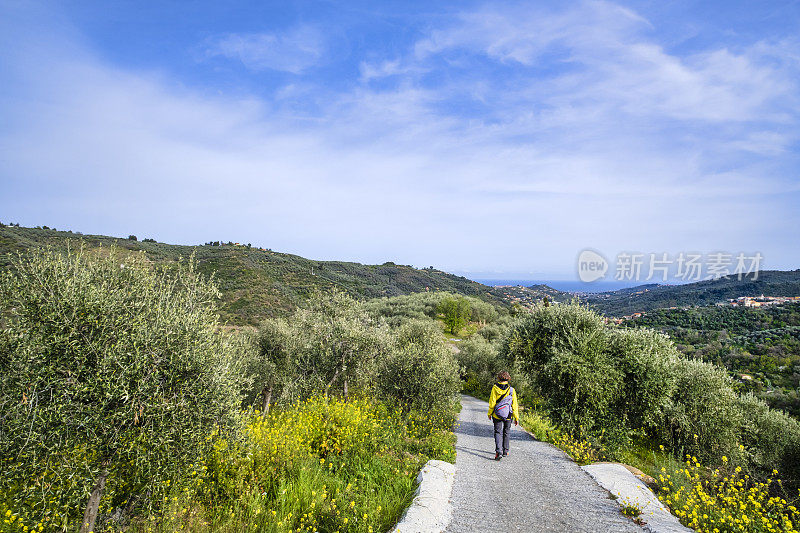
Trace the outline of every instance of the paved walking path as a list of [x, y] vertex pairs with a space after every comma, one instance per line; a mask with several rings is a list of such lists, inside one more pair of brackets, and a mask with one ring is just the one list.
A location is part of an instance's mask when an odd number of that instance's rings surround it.
[[494, 461], [494, 445], [492, 425], [487, 417], [488, 403], [462, 395], [462, 409], [456, 430], [457, 440], [456, 475], [452, 493], [453, 517], [447, 531], [454, 533], [468, 533], [522, 531], [541, 533], [635, 532], [642, 533], [643, 529], [621, 515], [619, 506], [596, 482], [564, 453], [550, 444], [537, 441], [520, 429], [512, 426], [510, 455], [499, 462]]

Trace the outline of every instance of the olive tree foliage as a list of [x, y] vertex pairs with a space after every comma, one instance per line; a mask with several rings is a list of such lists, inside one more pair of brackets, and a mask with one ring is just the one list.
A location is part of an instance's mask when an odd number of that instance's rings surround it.
[[365, 303], [366, 310], [375, 316], [384, 318], [391, 326], [396, 327], [410, 319], [419, 319], [434, 318], [443, 311], [442, 306], [445, 301], [455, 300], [463, 303], [462, 311], [469, 310], [470, 318], [484, 325], [494, 323], [509, 316], [507, 310], [471, 296], [465, 296], [443, 291], [428, 291], [401, 296], [376, 298]]
[[376, 385], [377, 391], [382, 398], [395, 400], [404, 410], [419, 409], [447, 412], [452, 406], [460, 387], [459, 368], [452, 349], [445, 344], [443, 336], [437, 325], [430, 321], [413, 320], [403, 325], [397, 330], [393, 348], [387, 357], [378, 362]]
[[307, 393], [323, 391], [326, 395], [332, 390], [341, 392], [347, 398], [350, 386], [362, 387], [370, 382], [374, 374], [375, 362], [389, 351], [389, 330], [386, 324], [371, 317], [364, 309], [362, 304], [341, 291], [334, 290], [326, 293], [318, 293], [310, 299], [308, 306], [297, 311], [291, 319], [292, 326], [299, 344], [295, 357], [295, 367], [299, 380], [298, 385], [305, 388]]
[[289, 319], [269, 319], [262, 324], [255, 338], [256, 355], [250, 369], [257, 378], [248, 397], [252, 403], [260, 397], [263, 411], [267, 410], [270, 401], [288, 401], [317, 394], [341, 393], [346, 398], [352, 388], [368, 388], [374, 378], [377, 361], [385, 357], [391, 349], [391, 337], [388, 325], [368, 314], [361, 303], [342, 292], [334, 290], [326, 293], [317, 293], [311, 297], [306, 307], [298, 309]]
[[475, 321], [479, 322], [483, 326], [496, 320], [499, 315], [497, 308], [490, 303], [479, 300], [475, 298], [467, 298], [470, 306], [470, 318]]
[[346, 397], [352, 390], [379, 395], [381, 399], [396, 400], [406, 409], [446, 405], [451, 406], [459, 387], [459, 370], [452, 351], [447, 345], [437, 324], [431, 320], [407, 319], [399, 327], [391, 329], [384, 320], [367, 311], [367, 306], [338, 291], [313, 295], [306, 307], [299, 309], [287, 320], [275, 319], [264, 321], [254, 339], [255, 355], [247, 373], [258, 376], [246, 396], [247, 401], [265, 410], [268, 401], [287, 402], [318, 394], [340, 394]]
[[241, 387], [243, 391], [243, 403], [247, 406], [257, 406], [265, 417], [268, 414], [271, 404], [291, 397], [294, 369], [294, 356], [298, 344], [293, 330], [287, 320], [280, 318], [265, 320], [254, 334], [245, 333], [248, 348], [243, 353], [240, 375]]
[[581, 434], [591, 431], [605, 431], [617, 434], [624, 422], [611, 414], [611, 407], [618, 402], [623, 391], [620, 369], [616, 368], [606, 349], [609, 335], [601, 318], [588, 309], [580, 306], [540, 306], [520, 317], [506, 339], [502, 354], [515, 367], [527, 374], [550, 410], [554, 419], [570, 431]]
[[439, 304], [444, 297], [450, 295], [450, 293], [434, 291], [435, 292], [426, 292], [390, 297], [375, 298], [366, 302], [365, 309], [374, 316], [385, 319], [392, 326], [398, 326], [409, 319], [418, 319], [435, 318]]
[[497, 347], [480, 335], [474, 335], [469, 338], [459, 343], [456, 358], [461, 368], [463, 378], [473, 376], [481, 382], [491, 384], [496, 374], [503, 370], [507, 370], [506, 366], [503, 361], [499, 358]]
[[730, 458], [738, 458], [739, 431], [743, 421], [741, 409], [738, 404], [732, 380], [725, 370], [708, 363], [694, 360], [678, 359], [672, 369], [676, 379], [675, 389], [666, 406], [662, 426], [662, 438], [674, 449], [695, 455], [702, 460], [715, 461], [724, 455]]
[[73, 529], [82, 517], [81, 530], [90, 530], [95, 524], [101, 499], [104, 509], [131, 509], [155, 500], [168, 480], [175, 479], [182, 467], [199, 456], [211, 428], [232, 424], [239, 399], [225, 340], [218, 331], [214, 303], [219, 295], [213, 283], [199, 276], [191, 261], [166, 269], [152, 267], [141, 254], [125, 255], [114, 249], [93, 253], [83, 251], [61, 254], [51, 250], [36, 250], [18, 258], [10, 269], [0, 275], [0, 292], [3, 327], [0, 337], [0, 496], [5, 505], [48, 522], [48, 530]]
[[655, 431], [662, 425], [664, 413], [675, 391], [676, 383], [676, 374], [674, 370], [681, 356], [667, 335], [648, 329], [613, 329], [609, 338], [608, 350], [615, 367], [619, 369], [623, 383], [621, 396], [618, 398], [619, 404], [615, 406], [615, 412], [623, 413], [630, 428], [643, 428], [649, 431]]
[[638, 330], [634, 331], [609, 328], [597, 313], [579, 304], [553, 306], [537, 305], [531, 312], [521, 316], [511, 329], [502, 351], [503, 355], [530, 377], [557, 422], [576, 433], [603, 433], [611, 445], [624, 444], [633, 429], [645, 428], [653, 432], [662, 427], [666, 410], [673, 406], [670, 399], [675, 387], [674, 369], [677, 359], [677, 352], [669, 339], [655, 332]]
[[738, 398], [738, 404], [742, 412], [740, 436], [745, 461], [752, 470], [768, 473], [774, 468], [778, 469], [784, 481], [791, 486], [800, 486], [800, 421], [781, 411], [772, 409], [762, 400], [749, 393]]

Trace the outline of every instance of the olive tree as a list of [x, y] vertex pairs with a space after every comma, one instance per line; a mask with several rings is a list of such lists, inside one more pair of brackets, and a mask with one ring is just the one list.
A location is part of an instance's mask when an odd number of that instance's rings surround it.
[[196, 458], [212, 428], [229, 424], [239, 401], [214, 309], [218, 293], [213, 283], [200, 277], [191, 262], [165, 268], [154, 267], [140, 254], [123, 255], [117, 249], [61, 254], [46, 248], [19, 257], [0, 277], [0, 302], [4, 326], [0, 340], [0, 455], [3, 459], [0, 475], [0, 496], [8, 506], [46, 520], [47, 530], [72, 529], [82, 514], [81, 531], [92, 531], [103, 501], [103, 509], [127, 509], [153, 501], [186, 464]]
[[441, 331], [431, 321], [412, 320], [399, 328], [394, 343], [394, 349], [378, 363], [377, 387], [382, 397], [395, 399], [407, 411], [413, 408], [446, 412], [455, 400], [460, 386], [459, 367], [452, 350], [445, 344]]
[[497, 319], [498, 315], [498, 312], [496, 307], [490, 303], [479, 300], [479, 299], [470, 297], [468, 300], [470, 304], [470, 318], [475, 321], [478, 321], [483, 326]]
[[537, 305], [514, 324], [504, 344], [503, 354], [514, 368], [519, 368], [528, 375], [549, 408], [554, 419], [570, 431], [582, 434], [588, 431], [605, 429], [618, 434], [624, 427], [624, 421], [612, 413], [612, 408], [619, 400], [623, 391], [622, 373], [608, 352], [609, 333], [600, 316], [586, 308], [578, 305], [550, 306]]
[[246, 404], [252, 405], [260, 401], [262, 416], [266, 416], [273, 400], [291, 397], [295, 381], [295, 360], [298, 344], [294, 330], [284, 318], [265, 320], [252, 338], [253, 347], [246, 355], [246, 362], [242, 374], [248, 380], [244, 400]]
[[374, 375], [375, 363], [390, 350], [390, 338], [388, 326], [368, 314], [362, 304], [341, 291], [334, 290], [313, 295], [305, 308], [299, 309], [289, 320], [295, 344], [288, 363], [291, 367], [296, 380], [294, 387], [306, 395], [321, 392], [327, 395], [333, 390], [341, 391], [346, 399], [352, 384], [368, 386]]

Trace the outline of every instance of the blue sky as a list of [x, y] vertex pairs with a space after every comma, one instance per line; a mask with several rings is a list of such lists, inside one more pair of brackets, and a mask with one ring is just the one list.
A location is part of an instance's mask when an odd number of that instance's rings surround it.
[[481, 277], [572, 278], [577, 252], [588, 247], [612, 257], [619, 252], [762, 252], [765, 268], [800, 268], [800, 6], [798, 2], [170, 2], [0, 2], [0, 220], [121, 236], [133, 234], [176, 244], [230, 239], [315, 258], [428, 265]]

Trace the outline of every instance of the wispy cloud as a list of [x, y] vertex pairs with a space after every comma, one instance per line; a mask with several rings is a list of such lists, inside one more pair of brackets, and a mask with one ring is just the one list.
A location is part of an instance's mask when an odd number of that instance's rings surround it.
[[367, 81], [388, 77], [402, 75], [423, 73], [427, 70], [420, 65], [416, 65], [405, 63], [399, 58], [394, 60], [386, 60], [375, 63], [364, 61], [360, 63], [359, 68], [361, 75], [361, 81]]
[[[557, 10], [528, 7], [498, 8], [493, 5], [478, 11], [463, 14], [455, 24], [432, 32], [431, 36], [416, 42], [414, 59], [422, 63], [461, 55], [466, 51], [486, 57], [506, 65], [523, 67], [522, 74], [516, 73], [508, 84], [501, 76], [497, 89], [517, 89], [512, 95], [552, 107], [610, 108], [626, 114], [717, 121], [787, 118], [785, 113], [798, 114], [796, 44], [758, 42], [739, 47], [736, 51], [723, 47], [683, 56], [671, 54], [650, 35], [651, 23], [628, 9], [606, 2], [585, 2], [568, 8]], [[475, 64], [461, 61], [467, 69]]]
[[307, 25], [299, 25], [283, 32], [263, 33], [234, 33], [221, 36], [212, 40], [206, 51], [206, 57], [222, 57], [239, 60], [250, 70], [276, 70], [299, 74], [318, 64], [324, 56], [326, 48], [325, 37], [318, 27]]

